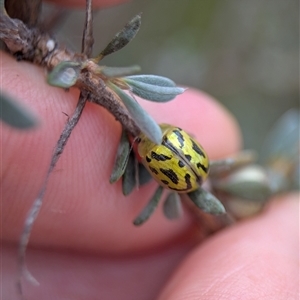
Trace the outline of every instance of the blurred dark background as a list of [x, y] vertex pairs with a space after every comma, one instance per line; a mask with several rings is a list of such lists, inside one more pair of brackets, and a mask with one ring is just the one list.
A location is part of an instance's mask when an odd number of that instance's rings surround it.
[[[143, 12], [141, 29], [137, 36], [127, 47], [103, 60], [103, 64], [113, 66], [125, 66], [135, 64], [142, 66], [142, 72], [166, 76], [181, 84], [198, 88], [214, 96], [235, 115], [241, 125], [244, 137], [245, 147], [259, 149], [268, 131], [277, 119], [289, 108], [299, 108], [299, 0], [293, 0], [188, 0], [138, 0], [99, 11], [95, 14], [94, 25], [94, 34], [95, 40], [94, 55], [101, 51], [115, 34], [129, 20], [137, 13]], [[84, 15], [84, 11], [73, 11], [59, 29], [58, 37], [70, 47], [76, 50], [80, 49]], [[199, 111], [199, 118], [203, 112]]]

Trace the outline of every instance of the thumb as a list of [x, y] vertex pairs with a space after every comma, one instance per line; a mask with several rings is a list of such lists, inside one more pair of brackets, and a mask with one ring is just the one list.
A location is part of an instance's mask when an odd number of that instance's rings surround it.
[[299, 194], [290, 194], [274, 200], [264, 213], [253, 218], [240, 223], [219, 233], [195, 249], [180, 266], [166, 286], [159, 299], [169, 300], [192, 299], [264, 299], [268, 300], [291, 299], [297, 299], [299, 295], [299, 226]]

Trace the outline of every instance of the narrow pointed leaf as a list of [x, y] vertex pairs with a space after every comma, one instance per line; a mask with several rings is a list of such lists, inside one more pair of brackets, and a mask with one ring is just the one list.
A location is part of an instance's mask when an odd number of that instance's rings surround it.
[[149, 218], [156, 208], [161, 198], [163, 190], [163, 187], [159, 186], [150, 200], [147, 205], [142, 211], [139, 215], [134, 221], [133, 224], [137, 226], [141, 225]]
[[76, 62], [69, 61], [65, 61], [60, 63], [48, 74], [47, 79], [48, 84], [59, 87], [64, 88], [69, 88], [75, 84], [80, 74], [81, 68], [81, 64]]
[[126, 196], [130, 194], [136, 186], [135, 166], [135, 158], [133, 153], [130, 153], [125, 171], [123, 176], [122, 185], [122, 190], [124, 195]]
[[117, 51], [121, 49], [127, 45], [135, 36], [139, 30], [139, 29], [141, 25], [141, 14], [137, 14], [132, 20], [128, 22], [120, 32], [118, 32], [112, 40], [100, 54], [99, 58], [101, 58]]
[[146, 100], [148, 100], [156, 102], [167, 102], [174, 99], [174, 98], [180, 94], [182, 94], [185, 90], [184, 88], [176, 87], [163, 87], [151, 85], [139, 82], [135, 82], [129, 81], [127, 79], [126, 83], [130, 86], [132, 93]]
[[169, 193], [167, 197], [164, 202], [163, 207], [163, 211], [165, 216], [170, 220], [177, 219], [182, 215], [182, 206], [180, 198], [181, 197], [177, 194], [179, 193]]
[[101, 69], [101, 72], [104, 76], [109, 77], [121, 77], [136, 73], [140, 71], [141, 70], [140, 66], [136, 65], [132, 65], [134, 66], [122, 67], [106, 67], [106, 66]]
[[21, 129], [28, 129], [36, 126], [38, 123], [37, 119], [30, 110], [29, 110], [20, 103], [16, 101], [6, 94], [4, 94], [1, 90], [0, 95], [0, 119], [9, 125], [16, 128]]
[[169, 101], [173, 99], [178, 95], [184, 92], [185, 88], [177, 87], [174, 82], [166, 78], [158, 76], [148, 75], [142, 75], [140, 76], [136, 76], [124, 77], [124, 81], [130, 86], [132, 93], [144, 99], [157, 102], [165, 102]]
[[117, 181], [121, 178], [125, 171], [126, 166], [129, 158], [130, 150], [130, 144], [125, 130], [122, 130], [122, 132], [120, 142], [118, 148], [114, 165], [112, 173], [110, 179], [110, 183], [113, 183]]
[[170, 79], [166, 77], [154, 75], [146, 75], [142, 74], [144, 75], [138, 75], [128, 76], [125, 78], [134, 81], [141, 82], [153, 85], [168, 87], [176, 87], [176, 83]]
[[243, 166], [248, 165], [256, 161], [257, 159], [257, 155], [256, 151], [252, 150], [243, 150], [238, 153], [234, 156], [223, 159], [218, 160], [214, 160], [210, 162], [210, 176], [217, 176], [222, 174], [226, 172], [229, 172], [235, 169], [237, 169]]
[[123, 91], [118, 87], [110, 82], [109, 81], [108, 85], [120, 98], [135, 121], [137, 125], [144, 134], [152, 141], [157, 144], [161, 144], [162, 140], [162, 134], [161, 130], [159, 126], [149, 114], [131, 97]]
[[139, 175], [139, 186], [145, 185], [146, 184], [152, 180], [153, 178], [149, 172], [148, 171], [143, 164], [139, 163], [138, 168], [138, 173], [139, 171], [138, 177]]
[[222, 203], [213, 195], [207, 191], [201, 188], [198, 188], [198, 189], [192, 192], [188, 193], [188, 195], [195, 205], [199, 208], [205, 212], [215, 215], [221, 214], [225, 214], [227, 212], [226, 211]]

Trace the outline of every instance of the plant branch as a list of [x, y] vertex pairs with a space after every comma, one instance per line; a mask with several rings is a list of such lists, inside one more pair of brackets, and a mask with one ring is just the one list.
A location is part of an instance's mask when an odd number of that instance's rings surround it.
[[20, 20], [22, 21], [30, 27], [34, 26], [37, 24], [39, 15], [40, 15], [41, 7], [42, 0], [6, 0], [5, 3], [5, 7], [8, 14], [11, 18], [15, 18]]
[[92, 53], [92, 49], [94, 41], [93, 34], [93, 25], [92, 6], [92, 0], [87, 0], [86, 3], [86, 16], [84, 29], [82, 43], [82, 53], [83, 53], [88, 57], [90, 57]]
[[[137, 136], [140, 132], [140, 130], [131, 116], [121, 103], [107, 87], [96, 71], [99, 67], [92, 60], [88, 60], [87, 55], [75, 53], [61, 45], [50, 35], [42, 32], [36, 28], [29, 29], [22, 21], [16, 19], [12, 19], [0, 12], [0, 38], [7, 46], [10, 52], [15, 55], [17, 59], [30, 61], [36, 64], [44, 67], [49, 71], [62, 62], [69, 61], [84, 63], [85, 67], [82, 71], [75, 85], [82, 91], [86, 91], [90, 93], [89, 101], [96, 103], [104, 107], [115, 116], [115, 117], [132, 136]], [[86, 45], [91, 45], [90, 42]]]

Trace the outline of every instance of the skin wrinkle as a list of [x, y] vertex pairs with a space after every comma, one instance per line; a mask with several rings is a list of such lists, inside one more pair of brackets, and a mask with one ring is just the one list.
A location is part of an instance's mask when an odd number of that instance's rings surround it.
[[[216, 286], [223, 285], [225, 286], [227, 284], [223, 284], [227, 281], [227, 282], [231, 280], [229, 279], [234, 279], [234, 276], [239, 273], [242, 273], [246, 266], [246, 265], [247, 264], [238, 266], [226, 274], [219, 278], [220, 277], [213, 277], [211, 278], [212, 282], [211, 283], [207, 288], [203, 290], [203, 296], [208, 295], [209, 295], [210, 292], [215, 289]], [[230, 283], [233, 284], [235, 283]]]

